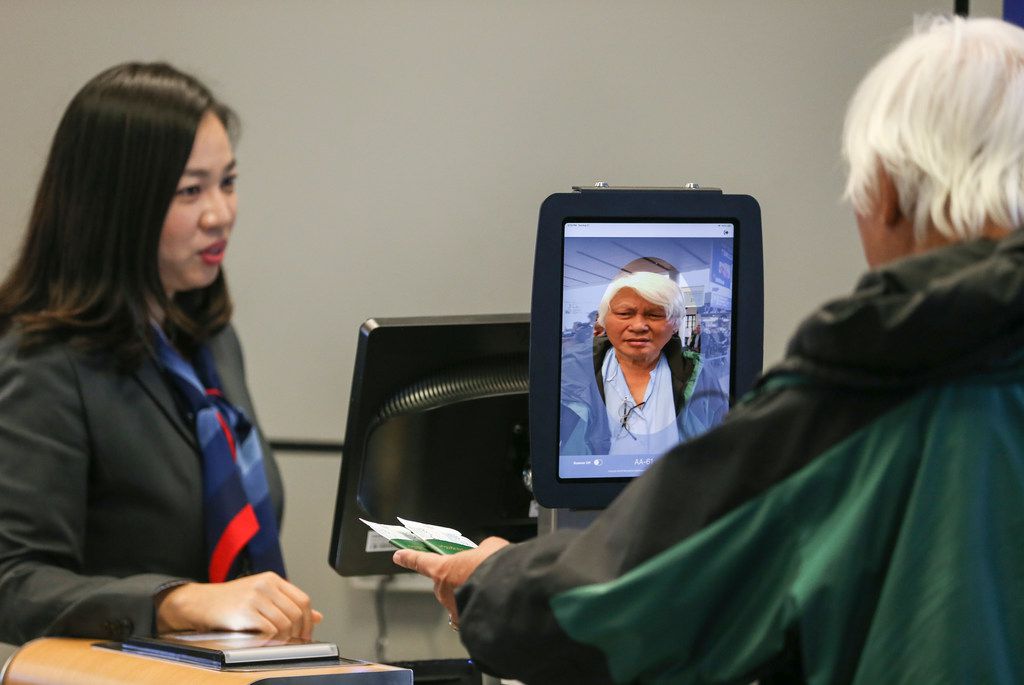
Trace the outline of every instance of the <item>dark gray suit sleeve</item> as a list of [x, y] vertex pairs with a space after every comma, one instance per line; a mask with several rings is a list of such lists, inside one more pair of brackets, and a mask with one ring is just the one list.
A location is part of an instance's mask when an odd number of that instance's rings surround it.
[[153, 595], [177, 578], [156, 574], [135, 575], [123, 578], [83, 575], [86, 525], [91, 470], [99, 468], [91, 458], [93, 443], [85, 416], [79, 375], [64, 346], [52, 346], [28, 356], [17, 353], [17, 337], [9, 334], [0, 341], [0, 641], [18, 643], [46, 634], [117, 638], [151, 632], [154, 620]]

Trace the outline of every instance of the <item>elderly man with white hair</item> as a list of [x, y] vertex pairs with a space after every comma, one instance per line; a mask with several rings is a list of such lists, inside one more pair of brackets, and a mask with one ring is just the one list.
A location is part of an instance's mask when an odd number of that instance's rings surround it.
[[682, 436], [686, 404], [692, 396], [701, 370], [701, 359], [698, 353], [685, 349], [678, 336], [680, 323], [686, 313], [684, 299], [678, 285], [665, 275], [648, 272], [636, 272], [616, 279], [609, 283], [599, 304], [597, 323], [605, 333], [595, 338], [593, 355], [597, 387], [604, 401], [611, 429], [608, 454], [639, 454], [660, 455], [677, 444]]
[[842, 147], [849, 164], [848, 188], [870, 269], [850, 295], [828, 303], [799, 326], [781, 363], [769, 370], [719, 427], [674, 449], [631, 485], [586, 531], [557, 533], [517, 545], [486, 539], [479, 549], [446, 558], [401, 551], [395, 562], [431, 576], [471, 655], [485, 668], [535, 684], [619, 682], [1024, 683], [1024, 255], [1024, 30], [997, 20], [952, 18], [927, 21], [882, 59], [861, 83], [848, 110]]

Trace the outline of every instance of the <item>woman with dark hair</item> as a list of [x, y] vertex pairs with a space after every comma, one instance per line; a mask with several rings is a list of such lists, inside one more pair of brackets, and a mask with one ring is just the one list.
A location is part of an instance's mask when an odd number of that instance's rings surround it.
[[71, 101], [57, 129], [19, 257], [0, 289], [0, 641], [19, 643], [44, 634], [122, 639], [129, 635], [192, 629], [225, 629], [308, 637], [321, 617], [301, 590], [286, 580], [277, 534], [283, 499], [280, 476], [268, 447], [256, 427], [238, 340], [230, 324], [231, 304], [221, 266], [236, 215], [236, 164], [228, 131], [235, 129], [235, 116], [198, 81], [167, 64], [130, 64], [113, 67], [91, 80]]

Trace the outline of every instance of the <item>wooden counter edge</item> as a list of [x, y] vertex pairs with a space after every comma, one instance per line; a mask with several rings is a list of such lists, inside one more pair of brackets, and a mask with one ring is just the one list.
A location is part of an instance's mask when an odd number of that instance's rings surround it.
[[186, 682], [202, 685], [233, 685], [277, 678], [403, 670], [394, 667], [366, 662], [323, 666], [278, 668], [256, 671], [219, 671], [198, 666], [112, 650], [96, 646], [102, 640], [70, 638], [40, 638], [27, 643], [12, 655], [0, 680], [0, 685], [33, 685], [88, 682], [98, 685], [111, 685]]

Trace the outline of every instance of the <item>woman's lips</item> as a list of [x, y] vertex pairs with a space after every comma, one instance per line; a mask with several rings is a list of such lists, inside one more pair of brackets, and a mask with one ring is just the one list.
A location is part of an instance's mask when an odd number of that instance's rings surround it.
[[226, 248], [226, 241], [218, 241], [200, 252], [200, 256], [203, 262], [210, 265], [218, 265], [223, 261]]

